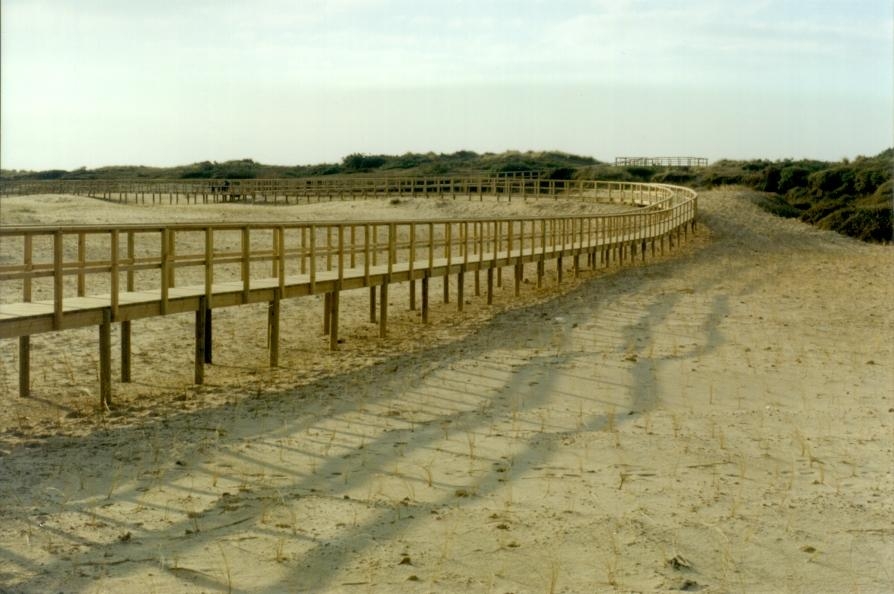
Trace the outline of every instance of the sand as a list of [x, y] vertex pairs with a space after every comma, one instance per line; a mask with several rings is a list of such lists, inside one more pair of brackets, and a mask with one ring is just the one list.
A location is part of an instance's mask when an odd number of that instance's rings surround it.
[[[764, 214], [744, 190], [729, 188], [700, 195], [701, 232], [679, 252], [628, 269], [588, 272], [556, 288], [554, 274], [539, 292], [530, 282], [514, 300], [509, 272], [492, 309], [468, 287], [464, 313], [434, 298], [431, 329], [424, 334], [402, 288], [392, 290], [390, 337], [381, 341], [367, 319], [364, 291], [342, 297], [344, 345], [331, 354], [321, 333], [321, 299], [296, 300], [284, 307], [282, 368], [266, 369], [264, 308], [242, 307], [215, 311], [215, 363], [206, 370], [206, 386], [193, 387], [189, 315], [135, 322], [133, 385], [115, 384], [115, 410], [98, 413], [95, 330], [34, 337], [34, 398], [16, 397], [16, 341], [0, 343], [4, 405], [0, 434], [0, 592], [586, 592], [601, 591], [882, 592], [894, 590], [894, 445], [893, 252]], [[206, 220], [215, 209], [124, 207], [73, 197], [5, 198], [0, 207], [5, 222]], [[417, 204], [323, 204], [293, 214], [306, 217], [445, 216], [551, 208], [535, 204]], [[298, 207], [230, 206], [222, 216], [268, 220]]]

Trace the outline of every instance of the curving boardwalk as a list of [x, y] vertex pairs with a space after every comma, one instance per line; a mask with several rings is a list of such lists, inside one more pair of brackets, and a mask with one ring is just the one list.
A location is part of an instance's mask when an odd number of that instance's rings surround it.
[[[155, 203], [156, 199], [192, 203], [245, 199], [256, 201], [343, 200], [410, 195], [537, 200], [564, 198], [628, 204], [632, 209], [619, 214], [588, 214], [568, 216], [410, 220], [357, 220], [314, 222], [224, 223], [91, 226], [0, 226], [2, 302], [0, 306], [0, 338], [19, 338], [19, 395], [30, 394], [30, 335], [91, 326], [99, 328], [100, 393], [103, 406], [111, 402], [111, 324], [121, 323], [122, 382], [130, 381], [130, 321], [175, 313], [195, 312], [195, 382], [203, 382], [204, 364], [211, 362], [212, 311], [216, 308], [263, 302], [269, 304], [270, 365], [277, 366], [279, 354], [279, 301], [324, 293], [324, 324], [333, 350], [338, 344], [340, 291], [366, 288], [370, 293], [370, 319], [379, 323], [381, 337], [387, 333], [389, 285], [409, 282], [411, 308], [416, 308], [417, 282], [421, 283], [422, 322], [428, 322], [429, 279], [443, 276], [445, 303], [449, 298], [449, 277], [456, 276], [456, 306], [462, 310], [466, 274], [474, 275], [476, 290], [484, 273], [489, 304], [493, 293], [494, 274], [509, 266], [520, 282], [526, 263], [536, 263], [537, 285], [541, 284], [547, 263], [554, 261], [560, 283], [566, 258], [571, 258], [576, 273], [583, 255], [589, 266], [642, 259], [677, 243], [696, 226], [697, 193], [679, 186], [575, 180], [569, 181], [522, 178], [339, 178], [322, 180], [245, 180], [239, 186], [220, 180], [188, 182], [115, 182], [113, 186], [96, 182], [57, 182], [5, 188], [5, 193], [42, 192], [78, 193], [121, 202]], [[41, 253], [53, 254], [51, 261], [37, 258]]]

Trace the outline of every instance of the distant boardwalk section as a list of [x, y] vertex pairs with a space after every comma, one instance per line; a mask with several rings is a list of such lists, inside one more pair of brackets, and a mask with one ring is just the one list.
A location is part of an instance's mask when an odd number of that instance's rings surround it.
[[615, 166], [669, 166], [692, 167], [706, 167], [709, 159], [701, 157], [675, 156], [669, 157], [615, 157]]

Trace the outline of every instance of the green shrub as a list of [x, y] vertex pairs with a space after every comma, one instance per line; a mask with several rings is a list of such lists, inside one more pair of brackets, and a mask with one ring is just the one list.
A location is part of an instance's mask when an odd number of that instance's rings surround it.
[[752, 199], [754, 203], [771, 214], [785, 218], [797, 218], [801, 216], [802, 211], [792, 206], [782, 197], [776, 194], [768, 193], [753, 196]]
[[692, 184], [696, 178], [696, 174], [692, 172], [689, 168], [673, 168], [653, 175], [651, 181], [658, 183], [662, 183], [684, 185]]
[[652, 176], [656, 168], [643, 166], [626, 166], [626, 171], [633, 179], [646, 182], [651, 180]]
[[776, 192], [784, 194], [795, 188], [805, 187], [810, 170], [804, 167], [798, 166], [788, 166], [781, 169]]
[[840, 211], [850, 208], [853, 202], [853, 197], [848, 195], [835, 198], [824, 198], [810, 205], [804, 213], [800, 217], [802, 221], [815, 224], [828, 216], [833, 212]]
[[829, 229], [864, 241], [887, 242], [892, 241], [892, 211], [891, 207], [874, 209], [868, 209], [848, 207], [837, 211], [818, 222], [819, 227]]

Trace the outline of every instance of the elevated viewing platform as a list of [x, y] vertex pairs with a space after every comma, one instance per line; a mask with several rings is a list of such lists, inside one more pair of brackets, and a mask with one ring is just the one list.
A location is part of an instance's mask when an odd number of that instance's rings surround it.
[[655, 166], [678, 167], [708, 167], [708, 159], [702, 157], [680, 156], [667, 156], [665, 157], [616, 157], [614, 164], [617, 166]]

